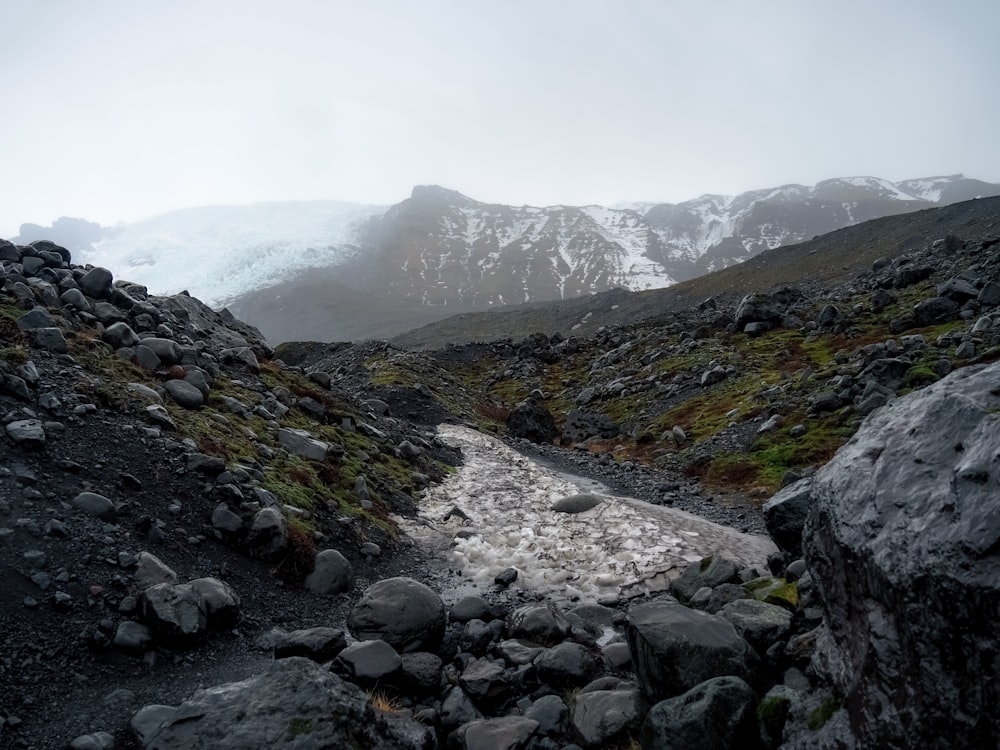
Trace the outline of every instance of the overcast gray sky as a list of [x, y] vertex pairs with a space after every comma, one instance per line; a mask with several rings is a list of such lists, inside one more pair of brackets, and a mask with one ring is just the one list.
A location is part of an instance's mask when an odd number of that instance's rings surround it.
[[108, 223], [136, 220], [177, 208], [220, 203], [333, 198], [371, 203], [394, 203], [406, 197], [414, 184], [441, 184], [483, 201], [536, 205], [665, 201], [851, 175], [874, 175], [894, 180], [956, 172], [1000, 182], [1000, 3], [996, 0], [711, 0], [357, 0], [352, 3], [316, 0], [0, 0], [0, 236], [12, 236], [22, 222], [48, 223], [62, 214]]

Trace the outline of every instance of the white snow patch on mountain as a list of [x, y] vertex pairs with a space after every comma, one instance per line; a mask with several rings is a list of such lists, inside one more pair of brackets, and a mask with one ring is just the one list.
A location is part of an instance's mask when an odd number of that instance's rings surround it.
[[[466, 427], [442, 425], [438, 434], [450, 444], [460, 447], [466, 460], [454, 475], [427, 490], [420, 502], [420, 520], [395, 519], [422, 548], [437, 550], [462, 577], [481, 588], [492, 586], [493, 578], [506, 568], [515, 567], [519, 574], [514, 586], [560, 601], [598, 601], [665, 589], [687, 564], [717, 552], [743, 564], [763, 566], [775, 546], [767, 537], [746, 534], [681, 511], [615, 495], [592, 481], [560, 474], [512, 450], [500, 441]], [[569, 514], [551, 510], [555, 500], [583, 492], [599, 495], [601, 503], [583, 513]], [[468, 519], [452, 512], [457, 507]]]
[[369, 217], [384, 212], [385, 208], [335, 201], [313, 201], [206, 207], [175, 211], [129, 225], [97, 245], [94, 253], [85, 253], [80, 261], [109, 268], [117, 277], [145, 285], [154, 294], [173, 294], [185, 289], [211, 306], [218, 306], [239, 295], [291, 277], [303, 271], [342, 262], [353, 253], [354, 231]]

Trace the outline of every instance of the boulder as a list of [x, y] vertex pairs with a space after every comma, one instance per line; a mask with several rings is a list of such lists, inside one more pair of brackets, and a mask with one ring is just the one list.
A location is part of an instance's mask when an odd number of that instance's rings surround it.
[[581, 493], [561, 498], [552, 504], [552, 510], [558, 512], [570, 514], [582, 513], [595, 507], [603, 502], [600, 496], [589, 493]]
[[139, 344], [140, 340], [138, 336], [129, 325], [123, 322], [117, 322], [107, 327], [102, 335], [102, 339], [117, 350], [123, 347], [134, 347]]
[[287, 522], [279, 510], [272, 507], [262, 509], [255, 515], [248, 533], [246, 543], [251, 556], [267, 561], [276, 560], [288, 546], [288, 531]]
[[1000, 513], [995, 490], [1000, 476], [995, 455], [1000, 439], [1000, 364], [962, 369], [924, 389], [895, 400], [868, 416], [856, 434], [814, 478], [811, 508], [804, 535], [804, 550], [814, 585], [825, 610], [826, 631], [819, 636], [816, 662], [840, 691], [859, 747], [903, 747], [938, 748], [995, 746], [1000, 738], [1000, 692], [996, 678], [1000, 638], [995, 621], [1000, 609]]
[[243, 681], [199, 690], [175, 708], [149, 705], [135, 714], [130, 725], [145, 750], [191, 750], [198, 747], [231, 750], [278, 745], [300, 748], [337, 748], [360, 747], [388, 750], [411, 750], [428, 745], [414, 744], [411, 734], [416, 733], [426, 737], [427, 731], [412, 720], [399, 716], [390, 724], [375, 712], [363, 691], [308, 659], [295, 657], [273, 662], [262, 674]]
[[399, 670], [402, 664], [400, 656], [392, 646], [381, 640], [356, 641], [341, 650], [337, 656], [335, 669], [355, 681], [367, 684], [373, 684], [388, 678]]
[[567, 619], [554, 605], [546, 603], [524, 605], [516, 609], [508, 616], [507, 627], [509, 635], [514, 639], [523, 639], [543, 644], [556, 644], [568, 637], [571, 631], [571, 626]]
[[490, 719], [478, 719], [462, 726], [456, 732], [456, 737], [461, 743], [462, 750], [521, 750], [526, 747], [538, 728], [538, 721], [522, 716], [507, 716]]
[[167, 380], [163, 385], [164, 389], [171, 398], [181, 406], [188, 409], [196, 409], [201, 407], [206, 401], [204, 394], [196, 387], [190, 383], [184, 380]]
[[598, 672], [597, 660], [586, 647], [578, 643], [566, 641], [545, 650], [536, 658], [534, 665], [539, 678], [545, 683], [556, 686], [578, 686], [589, 682]]
[[732, 623], [737, 632], [753, 646], [760, 655], [764, 655], [774, 643], [786, 637], [791, 627], [792, 613], [782, 607], [754, 599], [741, 598], [726, 605], [718, 612], [720, 616]]
[[314, 461], [323, 461], [331, 449], [328, 443], [313, 438], [307, 431], [293, 428], [280, 428], [278, 432], [278, 441], [280, 445], [294, 455]]
[[168, 646], [186, 646], [207, 631], [208, 625], [207, 613], [197, 592], [190, 585], [161, 583], [152, 586], [142, 592], [140, 599], [144, 621], [157, 636], [167, 641]]
[[299, 656], [305, 657], [320, 663], [330, 661], [347, 647], [344, 631], [339, 629], [326, 627], [316, 627], [297, 630], [284, 634], [275, 642], [273, 648], [274, 658], [278, 659]]
[[777, 546], [793, 560], [802, 556], [802, 535], [811, 502], [812, 477], [806, 477], [783, 488], [766, 502], [763, 507], [767, 529]]
[[656, 704], [649, 712], [643, 724], [641, 734], [641, 747], [646, 750], [758, 750], [761, 746], [756, 716], [757, 698], [753, 690], [745, 681], [733, 676], [721, 676], [701, 683], [682, 695]]
[[73, 507], [90, 515], [93, 515], [105, 521], [112, 522], [116, 519], [117, 512], [114, 502], [108, 498], [96, 493], [90, 492], [82, 492], [75, 497], [72, 502]]
[[577, 694], [570, 713], [570, 722], [587, 747], [603, 747], [626, 737], [635, 735], [640, 728], [648, 706], [638, 688], [620, 688], [611, 690], [591, 690]]
[[26, 419], [24, 420], [18, 420], [8, 423], [5, 427], [5, 433], [14, 443], [24, 447], [33, 448], [38, 448], [44, 446], [46, 437], [42, 421], [35, 419]]
[[95, 267], [83, 275], [78, 282], [80, 289], [88, 296], [92, 298], [102, 300], [107, 298], [111, 292], [113, 281], [113, 276], [112, 272], [105, 268]]
[[351, 590], [354, 585], [354, 576], [353, 569], [349, 561], [338, 551], [334, 549], [326, 549], [317, 553], [313, 572], [306, 578], [305, 585], [310, 592], [322, 595], [343, 593]]
[[934, 297], [918, 303], [913, 309], [914, 323], [916, 327], [925, 327], [952, 320], [957, 316], [960, 306], [956, 301], [943, 297]]
[[445, 609], [440, 597], [426, 585], [410, 578], [398, 577], [381, 580], [369, 587], [350, 613], [347, 622], [350, 632], [359, 640], [383, 639], [401, 653], [433, 649], [443, 637], [445, 626]]
[[633, 607], [628, 616], [626, 633], [635, 664], [636, 676], [645, 696], [652, 702], [678, 695], [711, 678], [724, 675], [733, 675], [749, 681], [757, 660], [753, 649], [724, 618], [688, 608], [676, 602], [661, 600]]
[[582, 442], [590, 438], [610, 439], [618, 435], [621, 431], [619, 426], [612, 420], [602, 414], [586, 410], [578, 409], [569, 413], [566, 418], [561, 435], [561, 442], [566, 445]]
[[537, 443], [551, 443], [559, 434], [553, 416], [546, 406], [538, 398], [530, 398], [515, 406], [508, 416], [506, 423], [508, 434], [513, 437], [524, 438]]

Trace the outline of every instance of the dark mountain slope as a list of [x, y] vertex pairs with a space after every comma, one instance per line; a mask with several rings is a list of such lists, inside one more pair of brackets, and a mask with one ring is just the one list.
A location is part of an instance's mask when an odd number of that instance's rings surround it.
[[984, 198], [943, 207], [883, 218], [844, 228], [799, 244], [773, 248], [737, 265], [666, 288], [632, 293], [621, 290], [560, 302], [530, 304], [483, 313], [469, 313], [396, 336], [392, 341], [400, 346], [427, 350], [469, 341], [487, 341], [509, 337], [522, 337], [537, 331], [581, 335], [593, 332], [603, 326], [623, 325], [651, 319], [694, 307], [710, 297], [737, 298], [747, 294], [799, 283], [820, 287], [849, 280], [881, 258], [895, 258], [947, 234], [977, 236], [995, 231], [1000, 224], [1000, 198]]

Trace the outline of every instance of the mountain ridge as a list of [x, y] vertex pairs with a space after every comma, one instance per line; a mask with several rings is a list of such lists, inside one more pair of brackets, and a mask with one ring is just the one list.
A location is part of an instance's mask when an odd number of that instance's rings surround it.
[[[765, 250], [801, 241], [880, 216], [905, 213], [976, 196], [1000, 195], [1000, 185], [956, 175], [908, 179], [899, 183], [875, 177], [838, 177], [809, 186], [790, 184], [728, 196], [708, 194], [680, 203], [637, 204], [620, 208], [595, 205], [515, 206], [477, 201], [455, 190], [431, 185], [415, 186], [410, 197], [388, 208], [332, 201], [271, 203], [183, 210], [108, 231], [95, 242], [96, 224], [69, 219], [55, 222], [86, 241], [72, 243], [82, 261], [104, 266], [168, 294], [186, 290], [214, 306], [229, 305], [235, 314], [258, 326], [272, 342], [304, 337], [327, 341], [393, 336], [436, 318], [523, 303], [582, 297], [620, 287], [634, 291], [667, 287], [743, 261]], [[26, 224], [20, 242], [46, 229]], [[355, 299], [349, 307], [337, 302], [336, 297]], [[303, 332], [299, 321], [311, 321]]]

